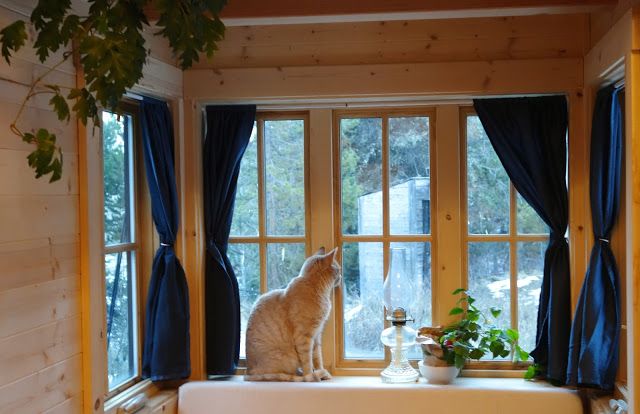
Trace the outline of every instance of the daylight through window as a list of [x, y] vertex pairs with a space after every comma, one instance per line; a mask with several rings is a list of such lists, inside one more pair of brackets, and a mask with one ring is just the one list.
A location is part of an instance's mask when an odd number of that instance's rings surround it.
[[139, 352], [138, 290], [137, 261], [138, 246], [135, 216], [136, 212], [136, 188], [134, 162], [133, 127], [134, 118], [128, 114], [117, 115], [103, 110], [102, 118], [104, 204], [104, 272], [105, 276], [108, 378], [108, 388], [110, 392], [124, 386], [139, 376]]

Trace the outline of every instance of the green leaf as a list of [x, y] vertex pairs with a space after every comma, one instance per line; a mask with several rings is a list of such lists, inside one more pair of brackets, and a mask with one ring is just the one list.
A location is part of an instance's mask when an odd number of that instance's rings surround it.
[[494, 318], [498, 318], [502, 311], [501, 309], [495, 307], [491, 307], [490, 310], [491, 313]]
[[511, 329], [506, 329], [505, 334], [506, 332], [507, 337], [514, 342], [518, 341], [519, 337], [519, 334], [517, 330]]
[[23, 46], [28, 38], [26, 30], [26, 26], [24, 21], [18, 20], [2, 29], [0, 32], [0, 36], [1, 52], [7, 63], [10, 64], [11, 51], [16, 52]]
[[50, 99], [49, 104], [52, 105], [60, 121], [70, 121], [70, 114], [69, 107], [64, 97], [59, 94], [56, 94]]
[[454, 363], [457, 368], [461, 369], [463, 368], [466, 361], [466, 359], [465, 357], [458, 354], [455, 354]]
[[455, 307], [451, 309], [449, 313], [450, 316], [456, 315], [464, 313], [464, 309], [463, 309], [459, 307]]
[[527, 380], [531, 380], [535, 378], [537, 376], [538, 372], [538, 371], [535, 365], [530, 365], [527, 369], [524, 375], [524, 379]]
[[493, 358], [495, 358], [502, 355], [502, 353], [506, 350], [504, 349], [504, 345], [501, 341], [495, 340], [497, 341], [494, 341], [489, 344], [489, 348], [493, 355]]
[[521, 348], [518, 346], [517, 348], [516, 346], [516, 351], [515, 356], [516, 354], [516, 360], [521, 361], [528, 361], [529, 357], [530, 357], [529, 353], [525, 351]]
[[466, 289], [462, 288], [459, 288], [455, 290], [452, 293], [452, 295], [455, 295], [461, 293], [466, 292]]
[[470, 352], [469, 357], [471, 359], [477, 360], [481, 359], [484, 355], [485, 354], [483, 350], [478, 348], [477, 348], [475, 349], [474, 349]]
[[35, 135], [27, 132], [23, 136], [23, 141], [36, 145], [36, 149], [27, 156], [28, 163], [31, 168], [35, 170], [35, 177], [39, 178], [44, 175], [51, 174], [50, 182], [58, 181], [61, 177], [63, 164], [62, 151], [56, 144], [56, 138], [55, 134], [51, 134], [48, 130], [40, 128]]

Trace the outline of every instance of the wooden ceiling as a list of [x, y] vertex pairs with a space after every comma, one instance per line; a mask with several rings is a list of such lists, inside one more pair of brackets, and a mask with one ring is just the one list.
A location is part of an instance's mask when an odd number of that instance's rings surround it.
[[617, 0], [448, 0], [268, 0], [230, 0], [221, 14], [225, 23], [251, 24], [253, 19], [262, 24], [273, 18], [275, 24], [284, 20], [290, 23], [304, 23], [313, 22], [314, 18], [326, 22], [328, 17], [333, 16], [336, 21], [361, 20], [367, 17], [386, 21], [385, 14], [405, 19], [445, 18], [452, 17], [482, 17], [506, 15], [518, 15], [576, 13], [593, 11], [604, 6], [614, 6]]

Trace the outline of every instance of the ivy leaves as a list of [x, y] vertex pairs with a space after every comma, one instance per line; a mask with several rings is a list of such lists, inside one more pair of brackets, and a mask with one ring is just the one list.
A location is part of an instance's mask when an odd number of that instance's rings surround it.
[[[63, 165], [62, 149], [56, 145], [56, 136], [43, 127], [34, 132], [22, 132], [16, 125], [28, 101], [36, 95], [50, 94], [49, 104], [61, 122], [69, 122], [74, 114], [85, 126], [90, 119], [95, 126], [100, 126], [99, 108], [106, 108], [117, 113], [121, 97], [142, 79], [144, 65], [150, 51], [146, 49], [142, 32], [144, 25], [150, 25], [142, 9], [152, 0], [89, 0], [89, 13], [81, 16], [73, 13], [71, 0], [39, 0], [30, 17], [30, 22], [35, 30], [34, 49], [40, 62], [45, 63], [61, 49], [67, 50], [71, 45], [83, 70], [84, 86], [44, 84], [43, 79], [71, 56], [73, 52], [65, 52], [60, 62], [49, 65], [50, 69], [33, 82], [11, 127], [12, 132], [36, 148], [28, 157], [28, 163], [35, 171], [36, 178], [51, 174], [50, 182], [60, 179]], [[157, 0], [152, 2], [160, 17], [157, 25], [162, 29], [157, 33], [167, 38], [183, 69], [189, 68], [202, 52], [211, 57], [217, 48], [216, 43], [224, 37], [224, 26], [218, 16], [227, 0]], [[0, 30], [0, 48], [2, 55], [10, 65], [13, 54], [25, 46], [28, 39], [26, 21], [18, 20]]]
[[[444, 358], [447, 363], [462, 368], [468, 359], [478, 360], [489, 354], [494, 358], [505, 358], [512, 354], [513, 361], [525, 361], [529, 360], [529, 354], [518, 345], [519, 333], [513, 329], [502, 329], [495, 326], [474, 304], [476, 300], [464, 289], [456, 289], [452, 294], [460, 296], [455, 307], [450, 310], [449, 315], [455, 316], [459, 315], [461, 319], [443, 329], [443, 335], [438, 339], [444, 352]], [[493, 307], [489, 310], [493, 319], [497, 319], [501, 313], [501, 309]]]

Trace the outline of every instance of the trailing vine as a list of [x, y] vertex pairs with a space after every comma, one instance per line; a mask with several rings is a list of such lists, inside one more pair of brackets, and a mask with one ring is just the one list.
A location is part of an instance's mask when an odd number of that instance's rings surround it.
[[[223, 38], [225, 28], [218, 16], [227, 0], [88, 0], [89, 7], [86, 15], [75, 14], [70, 0], [40, 0], [29, 18], [35, 32], [33, 46], [39, 61], [50, 68], [32, 82], [16, 116], [10, 127], [12, 133], [35, 148], [27, 157], [29, 166], [34, 169], [36, 178], [51, 174], [50, 183], [61, 179], [64, 155], [55, 135], [45, 128], [34, 128], [24, 132], [18, 125], [27, 103], [37, 95], [50, 95], [49, 104], [61, 122], [69, 122], [73, 113], [85, 126], [90, 119], [95, 127], [100, 125], [99, 107], [118, 112], [121, 99], [125, 92], [139, 82], [143, 75], [142, 69], [151, 51], [146, 48], [142, 31], [149, 23], [144, 11], [151, 6], [159, 17], [156, 25], [160, 30], [155, 34], [166, 37], [183, 70], [191, 67], [204, 52], [210, 59], [217, 48], [216, 44]], [[29, 38], [26, 21], [18, 20], [0, 30], [0, 52], [10, 66], [13, 54], [25, 46]], [[82, 68], [84, 79], [84, 87], [46, 83], [46, 77], [73, 56]], [[60, 49], [65, 51], [56, 63], [48, 62]]]

